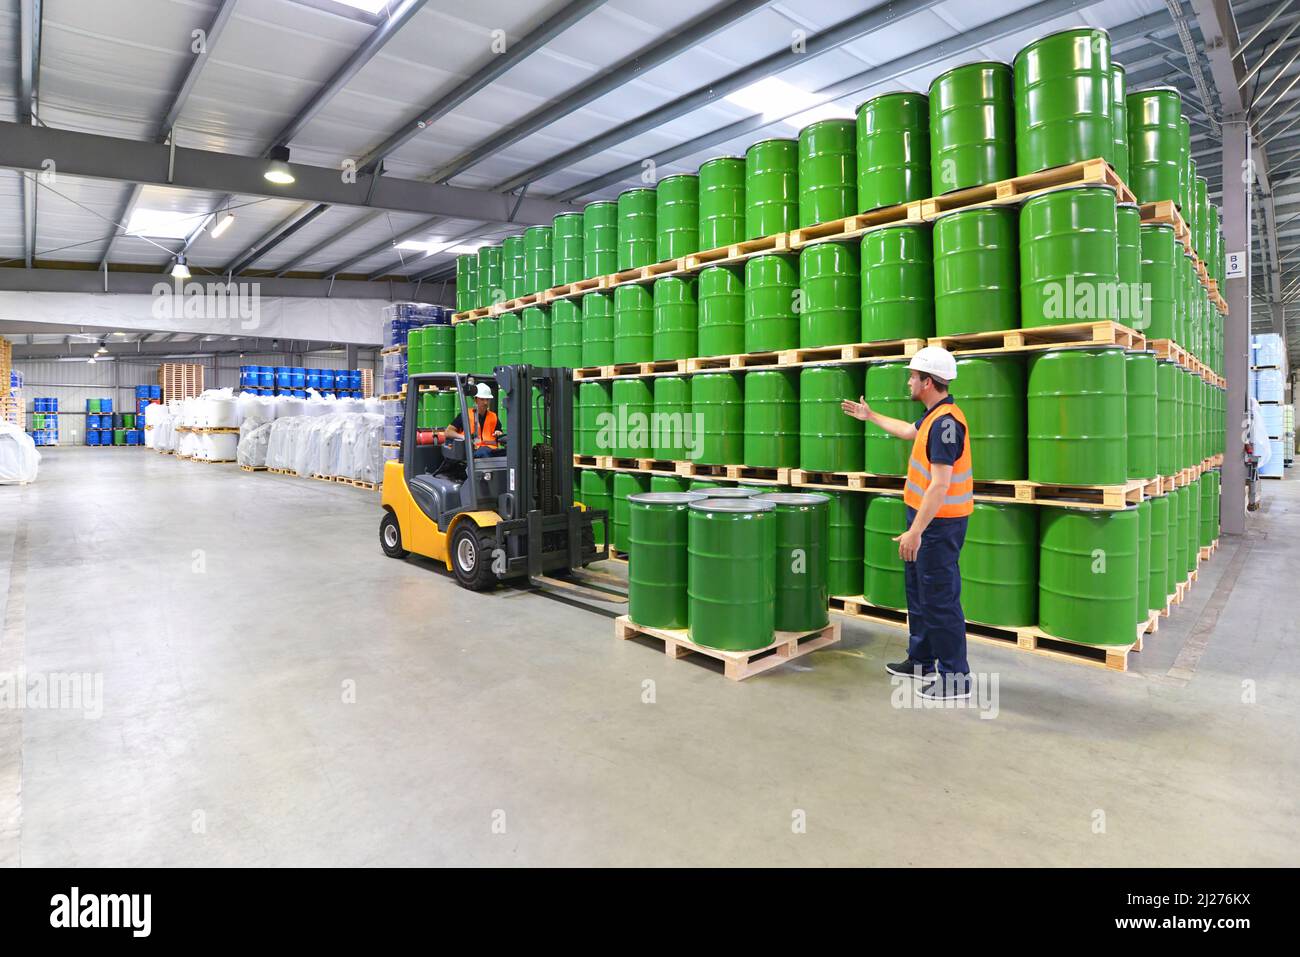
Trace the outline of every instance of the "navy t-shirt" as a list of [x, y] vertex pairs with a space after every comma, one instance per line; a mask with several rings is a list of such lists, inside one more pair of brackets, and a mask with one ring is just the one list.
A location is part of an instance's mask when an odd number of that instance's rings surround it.
[[[955, 465], [964, 447], [966, 430], [954, 417], [948, 414], [940, 414], [931, 426], [927, 446], [928, 458], [932, 464]], [[938, 406], [955, 403], [951, 396], [947, 396], [926, 412], [927, 416]], [[919, 429], [925, 416], [915, 422], [915, 427]]]

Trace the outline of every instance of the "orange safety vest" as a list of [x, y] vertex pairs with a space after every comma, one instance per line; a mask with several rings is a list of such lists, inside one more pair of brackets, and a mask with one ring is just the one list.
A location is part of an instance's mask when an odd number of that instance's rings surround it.
[[928, 455], [928, 442], [932, 424], [944, 415], [952, 415], [966, 430], [962, 451], [954, 464], [949, 488], [935, 517], [950, 518], [969, 516], [973, 511], [973, 484], [969, 429], [964, 414], [954, 403], [940, 403], [929, 410], [918, 428], [910, 458], [904, 492], [904, 503], [918, 511], [924, 495], [932, 480], [931, 465]]
[[498, 430], [498, 421], [496, 413], [490, 410], [485, 416], [481, 424], [476, 423], [477, 415], [477, 407], [472, 407], [468, 410], [469, 418], [469, 434], [472, 440], [474, 448], [494, 447], [498, 444], [495, 434]]

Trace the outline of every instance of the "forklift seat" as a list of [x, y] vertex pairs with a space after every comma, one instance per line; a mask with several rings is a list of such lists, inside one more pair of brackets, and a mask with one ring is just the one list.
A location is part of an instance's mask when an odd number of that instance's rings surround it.
[[430, 519], [440, 524], [443, 516], [446, 512], [460, 508], [462, 480], [458, 480], [446, 475], [431, 475], [427, 473], [416, 476], [408, 482], [408, 488], [415, 502]]

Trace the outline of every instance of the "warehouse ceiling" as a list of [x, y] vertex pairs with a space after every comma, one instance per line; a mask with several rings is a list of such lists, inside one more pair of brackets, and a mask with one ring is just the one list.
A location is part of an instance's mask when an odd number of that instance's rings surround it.
[[[738, 154], [759, 138], [793, 135], [809, 116], [851, 113], [868, 96], [895, 89], [925, 90], [938, 72], [973, 58], [1011, 59], [1031, 39], [1081, 22], [1111, 30], [1115, 58], [1127, 66], [1130, 88], [1171, 83], [1183, 91], [1201, 171], [1220, 194], [1219, 103], [1192, 4], [1176, 0], [898, 1], [865, 9], [861, 0], [656, 0], [478, 0], [393, 0], [375, 17], [337, 0], [0, 0], [0, 122], [23, 124], [31, 150], [59, 147], [65, 171], [43, 176], [0, 169], [0, 262], [48, 276], [52, 269], [165, 272], [182, 252], [195, 274], [370, 279], [384, 299], [389, 278], [445, 283], [456, 254], [546, 220], [564, 203], [611, 196], [638, 181], [644, 162], [654, 160], [658, 174], [693, 170], [711, 155]], [[1262, 66], [1250, 81], [1258, 141], [1267, 144], [1270, 194], [1258, 196], [1254, 291], [1257, 330], [1271, 327], [1269, 270], [1276, 263], [1293, 350], [1300, 346], [1300, 6], [1291, 0], [1222, 1], [1247, 45], [1241, 60]], [[256, 173], [276, 146], [288, 146], [300, 180], [293, 188], [268, 185]], [[222, 154], [196, 173], [190, 150]], [[230, 213], [234, 218], [218, 237], [213, 230]], [[342, 188], [350, 168], [358, 185]], [[1269, 203], [1275, 229], [1264, 228]], [[1195, 51], [1189, 60], [1180, 27]]]

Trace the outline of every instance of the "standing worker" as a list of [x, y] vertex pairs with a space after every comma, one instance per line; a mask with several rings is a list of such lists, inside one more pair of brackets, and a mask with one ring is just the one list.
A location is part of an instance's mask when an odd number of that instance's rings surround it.
[[[492, 390], [486, 383], [478, 383], [473, 406], [469, 408], [469, 434], [472, 440], [473, 456], [477, 458], [494, 456], [502, 454], [498, 446], [501, 433], [496, 413], [490, 410]], [[463, 438], [465, 427], [459, 412], [445, 430], [445, 434], [448, 439]]]
[[960, 602], [959, 556], [973, 508], [972, 464], [966, 419], [949, 394], [949, 383], [957, 377], [956, 361], [946, 349], [926, 346], [911, 359], [908, 384], [912, 398], [924, 404], [925, 414], [913, 424], [872, 412], [864, 399], [842, 402], [843, 411], [855, 418], [873, 423], [895, 437], [913, 442], [904, 490], [909, 530], [897, 538], [900, 558], [904, 561], [910, 639], [907, 661], [885, 666], [889, 674], [917, 678], [917, 694], [937, 702], [971, 697], [964, 614]]

